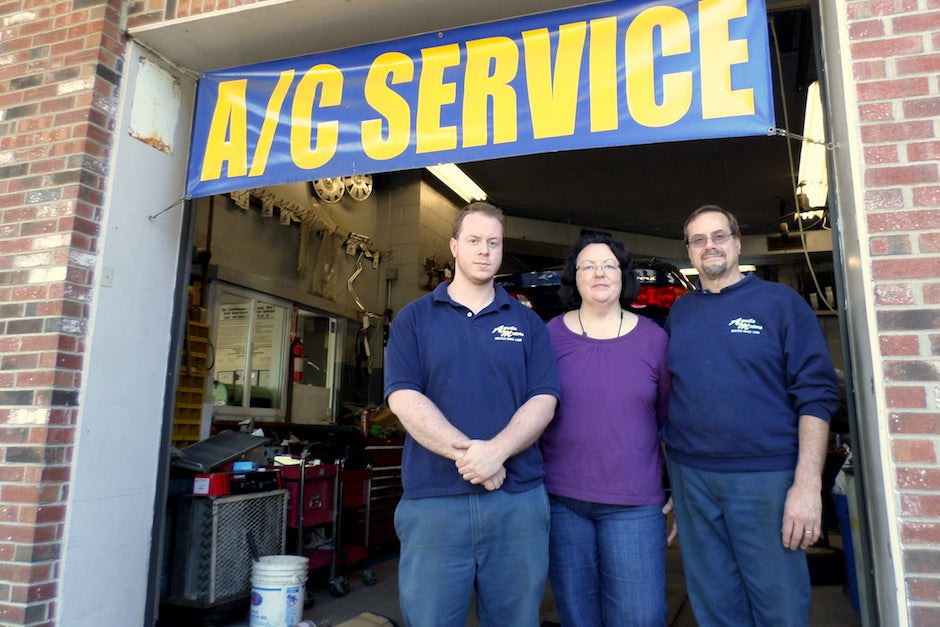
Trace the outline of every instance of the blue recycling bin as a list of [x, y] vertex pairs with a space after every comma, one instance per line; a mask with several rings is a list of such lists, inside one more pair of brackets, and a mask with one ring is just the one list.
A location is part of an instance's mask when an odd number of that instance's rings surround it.
[[860, 611], [857, 575], [855, 567], [852, 532], [848, 501], [848, 497], [844, 494], [833, 492], [832, 496], [836, 515], [839, 521], [843, 546], [843, 554], [851, 603], [856, 612]]

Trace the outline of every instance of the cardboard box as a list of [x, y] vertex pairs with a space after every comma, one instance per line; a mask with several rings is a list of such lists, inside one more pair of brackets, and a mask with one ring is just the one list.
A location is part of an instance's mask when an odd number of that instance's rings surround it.
[[332, 422], [332, 413], [330, 408], [331, 390], [323, 387], [293, 382], [292, 387], [291, 422], [301, 424], [327, 424]]
[[386, 618], [369, 612], [365, 612], [353, 618], [338, 624], [337, 627], [393, 627], [393, 623]]

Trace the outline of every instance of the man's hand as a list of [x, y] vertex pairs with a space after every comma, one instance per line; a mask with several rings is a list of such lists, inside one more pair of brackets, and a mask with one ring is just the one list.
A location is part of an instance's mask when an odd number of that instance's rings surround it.
[[504, 466], [501, 466], [497, 474], [482, 483], [483, 487], [490, 491], [498, 490], [503, 483], [506, 477], [506, 471]]
[[[667, 536], [666, 543], [668, 547], [673, 543], [677, 536], [678, 532], [677, 523], [675, 517], [673, 517], [673, 523]], [[668, 500], [662, 509], [662, 514], [667, 515], [673, 511], [674, 505], [673, 498], [670, 496]]]
[[805, 549], [817, 541], [821, 533], [821, 513], [822, 509], [821, 494], [821, 486], [811, 482], [807, 485], [794, 483], [788, 491], [784, 507], [784, 515], [782, 523], [782, 542], [785, 547], [792, 550]]
[[482, 484], [491, 479], [496, 479], [501, 470], [503, 476], [497, 480], [499, 486], [505, 478], [505, 470], [503, 466], [504, 459], [491, 441], [481, 440], [467, 440], [453, 445], [458, 451], [462, 451], [455, 461], [456, 468], [463, 478], [473, 484]]
[[827, 450], [829, 427], [828, 423], [811, 415], [801, 415], [799, 421], [799, 449], [797, 465], [794, 474], [794, 481], [786, 496], [781, 532], [783, 545], [790, 550], [805, 549], [817, 541], [821, 533], [822, 519], [822, 472]]

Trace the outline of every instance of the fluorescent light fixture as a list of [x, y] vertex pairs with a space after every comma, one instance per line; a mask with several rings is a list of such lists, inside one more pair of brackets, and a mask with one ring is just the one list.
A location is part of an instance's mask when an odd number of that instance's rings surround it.
[[[684, 268], [680, 269], [680, 273], [687, 277], [690, 276], [698, 276], [698, 270], [694, 268]], [[743, 264], [738, 266], [739, 271], [744, 272], [753, 272], [757, 269], [755, 265], [747, 264]]]
[[469, 203], [475, 201], [481, 201], [487, 199], [486, 193], [456, 165], [452, 164], [442, 164], [434, 166], [427, 166], [427, 170], [432, 173], [459, 196]]
[[798, 177], [798, 187], [807, 198], [807, 204], [809, 208], [819, 208], [827, 206], [828, 184], [828, 179], [826, 155], [824, 117], [818, 80], [808, 85], [803, 137], [814, 141], [802, 141]]

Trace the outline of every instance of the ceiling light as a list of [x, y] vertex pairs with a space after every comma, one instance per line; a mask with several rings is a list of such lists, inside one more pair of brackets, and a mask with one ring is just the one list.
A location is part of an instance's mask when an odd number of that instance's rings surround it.
[[434, 166], [427, 166], [427, 170], [433, 174], [458, 195], [467, 202], [480, 201], [487, 199], [486, 193], [456, 165], [452, 164], [442, 164]]
[[807, 204], [810, 208], [818, 208], [827, 206], [828, 184], [827, 162], [824, 121], [824, 117], [818, 80], [808, 86], [803, 135], [804, 139], [802, 143], [798, 173], [798, 188], [805, 195]]

